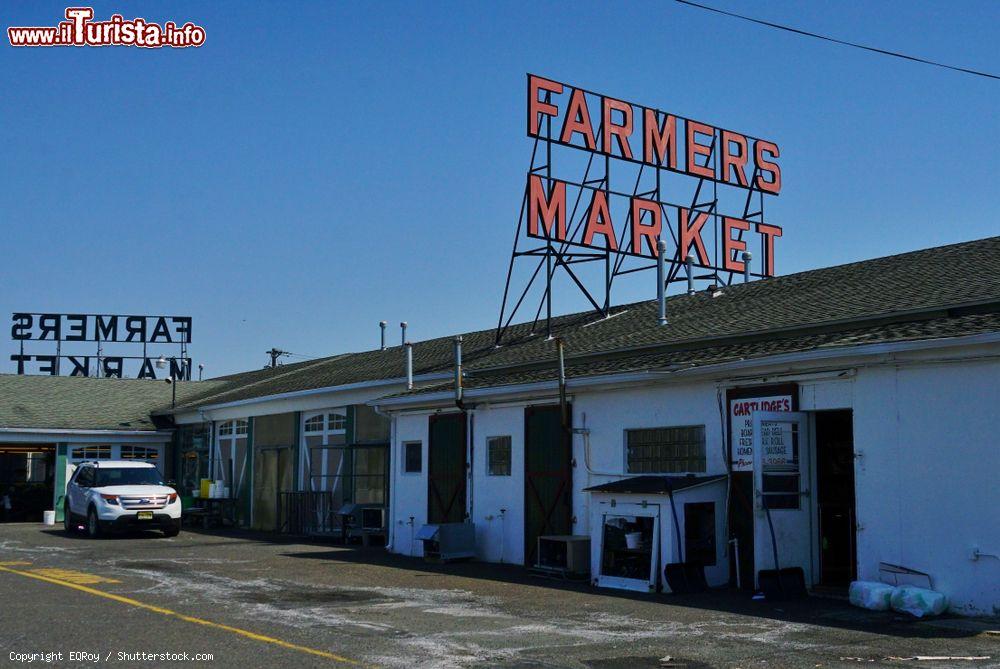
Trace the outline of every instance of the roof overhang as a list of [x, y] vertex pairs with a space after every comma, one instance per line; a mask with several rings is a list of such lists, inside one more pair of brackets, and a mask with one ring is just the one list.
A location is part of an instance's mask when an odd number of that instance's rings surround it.
[[[1000, 331], [957, 337], [812, 349], [805, 351], [737, 360], [720, 363], [669, 368], [658, 368], [622, 373], [575, 377], [567, 379], [567, 391], [626, 386], [700, 379], [717, 379], [758, 370], [778, 368], [786, 372], [816, 372], [830, 366], [843, 365], [845, 360], [861, 362], [880, 357], [891, 358], [897, 354], [912, 352], [932, 352], [936, 350], [1000, 344]], [[538, 382], [463, 389], [463, 401], [467, 404], [482, 401], [528, 399], [551, 395], [558, 391], [558, 383], [555, 379]], [[450, 390], [372, 400], [369, 404], [386, 411], [437, 407], [453, 403], [454, 393]]]
[[170, 441], [173, 431], [155, 430], [85, 430], [77, 429], [9, 427], [0, 429], [0, 442], [7, 443], [33, 443], [44, 444], [65, 442], [70, 443], [162, 443]]
[[[335, 406], [342, 403], [336, 395], [350, 395], [369, 390], [384, 392], [383, 388], [407, 384], [406, 377], [394, 378], [374, 380], [281, 393], [226, 402], [209, 403], [192, 407], [184, 407], [173, 410], [159, 410], [152, 415], [176, 415], [178, 423], [199, 422], [203, 420], [213, 420], [209, 413], [244, 408], [274, 402], [330, 396], [328, 405]], [[414, 384], [419, 385], [452, 378], [450, 373], [414, 375]], [[254, 413], [248, 411], [247, 415]]]

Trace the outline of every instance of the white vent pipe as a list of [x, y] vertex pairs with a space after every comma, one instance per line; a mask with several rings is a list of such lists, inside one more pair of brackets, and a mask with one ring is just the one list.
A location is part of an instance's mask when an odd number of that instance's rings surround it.
[[663, 326], [667, 325], [666, 306], [666, 290], [665, 286], [666, 276], [666, 250], [667, 246], [665, 240], [657, 239], [657, 296], [659, 312], [658, 315], [658, 321], [659, 325]]

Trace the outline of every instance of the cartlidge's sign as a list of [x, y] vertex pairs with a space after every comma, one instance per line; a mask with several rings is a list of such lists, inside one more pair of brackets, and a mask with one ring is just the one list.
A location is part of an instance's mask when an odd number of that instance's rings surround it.
[[[16, 365], [18, 374], [24, 374], [31, 370], [38, 373], [55, 375], [121, 377], [126, 375], [126, 364], [130, 361], [137, 367], [133, 374], [138, 378], [157, 378], [156, 368], [163, 368], [162, 375], [178, 379], [190, 379], [191, 361], [186, 355], [187, 345], [191, 342], [192, 318], [184, 316], [158, 316], [33, 313], [20, 312], [12, 314], [11, 338], [20, 343], [20, 353], [9, 356]], [[25, 352], [25, 342], [53, 342], [54, 352], [40, 353]], [[95, 354], [76, 352], [70, 353], [62, 348], [64, 344], [80, 346], [79, 342], [94, 342], [96, 346]], [[109, 346], [124, 345], [141, 346], [142, 355], [121, 355], [109, 349]], [[149, 346], [157, 347], [161, 345], [176, 345], [179, 356], [155, 355], [149, 352]]]
[[[725, 272], [743, 272], [749, 240], [743, 234], [755, 235], [763, 255], [754, 276], [774, 276], [774, 241], [782, 235], [781, 227], [763, 223], [762, 211], [752, 211], [752, 196], [778, 195], [781, 189], [780, 151], [776, 143], [529, 74], [528, 79], [527, 134], [546, 143], [579, 149], [604, 163], [604, 176], [571, 181], [552, 175], [552, 160], [542, 169], [532, 169], [527, 176], [527, 235], [548, 241], [638, 257], [656, 258], [658, 238], [669, 242], [672, 262], [683, 262], [690, 254], [697, 266]], [[690, 205], [672, 204], [663, 197], [659, 170], [696, 178], [709, 186], [698, 189]], [[611, 160], [627, 162], [656, 175], [655, 186], [640, 188], [641, 170], [633, 192], [611, 189]], [[741, 189], [747, 192], [744, 212], [730, 215], [717, 211], [718, 198], [709, 193], [720, 186]], [[709, 244], [705, 233], [716, 228]]]

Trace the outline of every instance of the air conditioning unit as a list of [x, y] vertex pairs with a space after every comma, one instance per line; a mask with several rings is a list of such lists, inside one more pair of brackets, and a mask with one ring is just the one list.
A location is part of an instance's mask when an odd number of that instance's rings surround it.
[[537, 541], [537, 562], [535, 566], [536, 571], [565, 577], [590, 578], [590, 551], [591, 541], [589, 536], [581, 535], [552, 535], [548, 536], [540, 536]]
[[455, 523], [431, 524], [422, 526], [414, 538], [423, 542], [423, 553], [425, 561], [444, 562], [475, 557], [475, 529], [474, 524], [465, 522]]

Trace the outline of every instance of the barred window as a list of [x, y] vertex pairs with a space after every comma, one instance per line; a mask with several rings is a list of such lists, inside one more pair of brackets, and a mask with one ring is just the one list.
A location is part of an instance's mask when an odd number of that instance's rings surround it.
[[703, 425], [697, 425], [626, 430], [627, 473], [682, 473], [706, 471], [705, 437], [705, 429]]
[[511, 476], [511, 436], [496, 436], [487, 438], [488, 456], [488, 476]]

